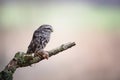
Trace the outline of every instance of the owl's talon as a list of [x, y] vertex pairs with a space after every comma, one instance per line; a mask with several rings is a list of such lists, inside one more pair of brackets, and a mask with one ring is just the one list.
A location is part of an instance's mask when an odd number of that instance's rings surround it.
[[49, 56], [48, 52], [41, 50], [43, 51], [38, 51], [37, 54], [36, 52], [34, 56], [42, 57], [48, 60]]
[[45, 59], [47, 59], [48, 61], [49, 55], [49, 54], [47, 52], [42, 55]]

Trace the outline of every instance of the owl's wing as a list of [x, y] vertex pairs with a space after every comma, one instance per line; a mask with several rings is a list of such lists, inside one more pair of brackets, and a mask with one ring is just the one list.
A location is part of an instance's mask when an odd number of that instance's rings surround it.
[[39, 32], [36, 30], [33, 35], [32, 39], [29, 46], [28, 47], [27, 53], [34, 53], [40, 44], [40, 39]]

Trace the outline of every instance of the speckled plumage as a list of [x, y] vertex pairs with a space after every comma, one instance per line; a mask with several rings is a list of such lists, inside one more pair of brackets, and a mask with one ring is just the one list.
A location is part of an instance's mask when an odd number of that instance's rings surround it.
[[52, 26], [50, 25], [42, 25], [36, 30], [35, 30], [30, 44], [28, 47], [27, 54], [36, 53], [41, 50], [43, 50], [46, 46], [50, 39], [50, 35], [52, 31], [53, 32]]

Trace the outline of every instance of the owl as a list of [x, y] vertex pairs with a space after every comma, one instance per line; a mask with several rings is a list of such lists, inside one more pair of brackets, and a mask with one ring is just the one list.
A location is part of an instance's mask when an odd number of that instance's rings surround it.
[[38, 29], [34, 31], [32, 39], [29, 46], [28, 45], [28, 49], [26, 53], [29, 54], [35, 53], [33, 54], [36, 56], [38, 56], [43, 57], [47, 59], [48, 59], [49, 55], [48, 55], [47, 51], [42, 50], [46, 47], [46, 46], [50, 39], [50, 36], [53, 31], [53, 29], [51, 25], [41, 25]]

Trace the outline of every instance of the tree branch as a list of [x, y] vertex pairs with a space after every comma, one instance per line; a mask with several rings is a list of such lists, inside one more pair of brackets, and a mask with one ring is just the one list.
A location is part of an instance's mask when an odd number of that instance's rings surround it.
[[[23, 52], [17, 52], [14, 57], [8, 64], [3, 71], [0, 72], [0, 80], [13, 80], [13, 75], [17, 68], [31, 66], [31, 65], [39, 62], [45, 58], [38, 56], [34, 56], [34, 52], [33, 54], [27, 54]], [[58, 53], [63, 51], [76, 45], [75, 42], [70, 43], [72, 42], [64, 44], [63, 44], [57, 48], [53, 49], [49, 51], [48, 50], [49, 57], [53, 56], [54, 55], [58, 54]]]

